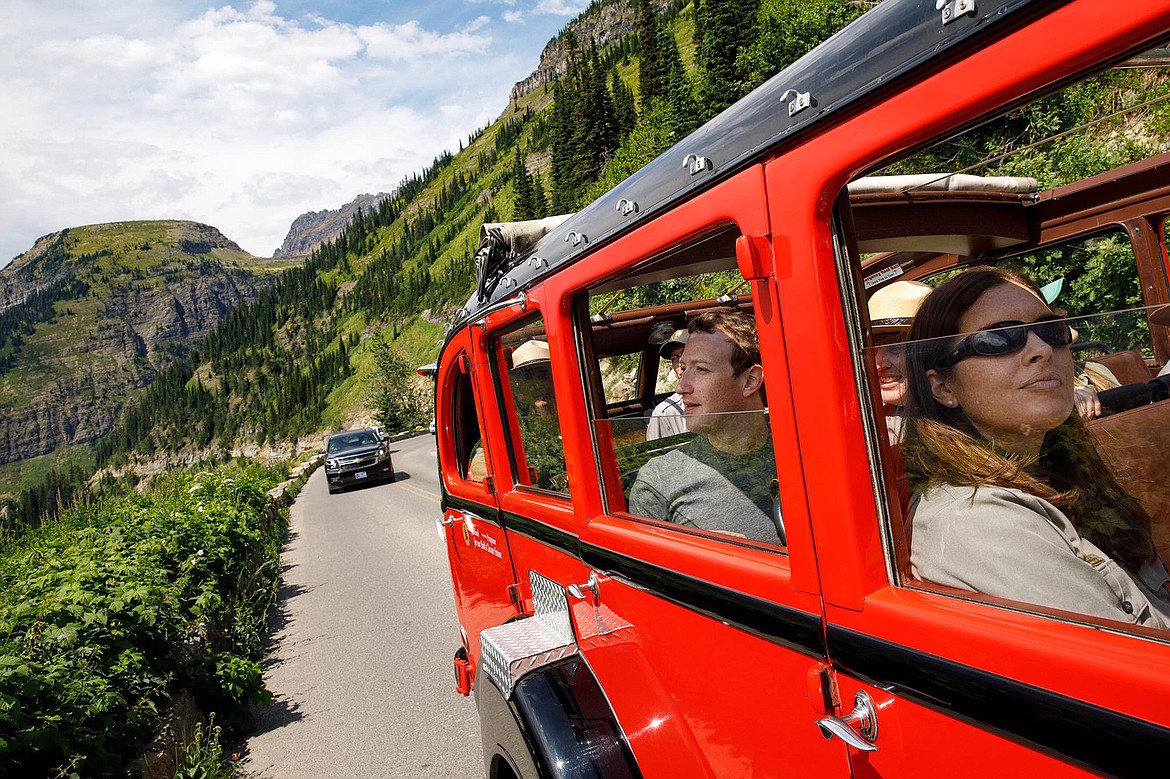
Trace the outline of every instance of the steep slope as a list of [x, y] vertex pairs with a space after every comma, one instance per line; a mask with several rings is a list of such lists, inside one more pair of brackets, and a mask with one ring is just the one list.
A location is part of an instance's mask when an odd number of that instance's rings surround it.
[[205, 336], [241, 301], [251, 299], [271, 278], [276, 265], [250, 256], [212, 227], [191, 222], [157, 221], [112, 223], [67, 229], [44, 237], [0, 273], [0, 463], [43, 455], [60, 445], [90, 441], [107, 433], [132, 391], [147, 384], [166, 366]]

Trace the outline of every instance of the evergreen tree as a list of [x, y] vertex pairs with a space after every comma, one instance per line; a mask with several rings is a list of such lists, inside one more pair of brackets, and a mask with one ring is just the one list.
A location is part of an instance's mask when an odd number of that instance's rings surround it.
[[699, 109], [695, 98], [693, 85], [685, 70], [674, 37], [663, 27], [660, 34], [660, 50], [666, 86], [665, 97], [671, 116], [670, 129], [676, 140], [680, 139], [700, 125]]
[[581, 176], [581, 184], [588, 184], [598, 179], [606, 163], [618, 146], [618, 126], [614, 119], [613, 100], [605, 84], [605, 71], [596, 47], [590, 49], [589, 58], [582, 63], [579, 72], [579, 103], [581, 107], [579, 121], [584, 137], [583, 162], [586, 166], [586, 175]]
[[659, 50], [659, 21], [657, 13], [649, 0], [637, 0], [636, 32], [640, 50], [639, 67], [639, 85], [642, 107], [646, 106], [650, 101], [663, 95], [665, 86]]
[[600, 174], [600, 169], [618, 145], [618, 137], [613, 100], [606, 85], [605, 72], [595, 45], [590, 51], [588, 59], [583, 65], [581, 74], [584, 96], [583, 105], [585, 113], [583, 123], [588, 132], [587, 142], [590, 153], [589, 162], [593, 170], [590, 180], [596, 180]]
[[548, 202], [542, 182], [539, 176], [534, 176], [532, 181], [533, 183], [533, 204], [535, 209], [534, 218], [543, 218], [551, 215]]
[[760, 0], [706, 0], [696, 10], [696, 39], [698, 43], [696, 57], [699, 73], [699, 102], [703, 107], [704, 118], [711, 118], [747, 92], [747, 79], [738, 60], [756, 36], [756, 22]]
[[377, 375], [372, 398], [376, 421], [390, 433], [401, 432], [421, 427], [430, 416], [428, 399], [415, 382], [416, 371], [404, 355], [389, 346], [382, 336], [378, 335], [371, 340]]
[[573, 182], [574, 174], [572, 168], [574, 163], [573, 142], [573, 121], [570, 91], [563, 78], [554, 84], [549, 135], [551, 163], [550, 171], [551, 207], [556, 213], [567, 213], [575, 208], [575, 194], [573, 190]]
[[535, 218], [537, 210], [534, 199], [534, 193], [532, 177], [527, 170], [519, 145], [515, 145], [514, 150], [514, 156], [512, 168], [512, 174], [514, 190], [514, 205], [513, 218], [516, 222]]
[[619, 142], [625, 138], [632, 130], [637, 120], [633, 94], [615, 70], [611, 76], [611, 91], [614, 108], [614, 118]]

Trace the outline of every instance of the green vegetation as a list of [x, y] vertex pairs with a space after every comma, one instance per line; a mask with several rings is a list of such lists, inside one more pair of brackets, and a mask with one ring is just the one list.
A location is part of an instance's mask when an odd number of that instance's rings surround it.
[[376, 370], [374, 392], [370, 402], [375, 410], [375, 418], [379, 425], [388, 430], [397, 431], [416, 429], [425, 425], [430, 415], [429, 397], [423, 392], [415, 380], [417, 367], [401, 352], [388, 345], [381, 336], [375, 336], [372, 345]]
[[235, 756], [225, 757], [221, 739], [223, 735], [223, 729], [215, 724], [213, 716], [206, 727], [198, 721], [189, 737], [179, 748], [175, 779], [231, 779], [240, 775], [239, 767], [235, 760]]
[[0, 549], [0, 761], [18, 776], [121, 776], [159, 723], [161, 711], [181, 690], [189, 693], [203, 712], [213, 712], [230, 729], [248, 725], [251, 705], [267, 700], [258, 660], [268, 604], [272, 601], [287, 517], [271, 507], [266, 491], [287, 475], [282, 471], [226, 466], [215, 471], [180, 475], [141, 496], [132, 493], [66, 513], [59, 522], [30, 532]]

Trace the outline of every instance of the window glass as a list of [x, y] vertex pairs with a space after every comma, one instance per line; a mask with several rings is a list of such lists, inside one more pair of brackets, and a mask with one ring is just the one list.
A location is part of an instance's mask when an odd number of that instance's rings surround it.
[[456, 455], [460, 475], [466, 480], [478, 482], [488, 474], [485, 452], [482, 443], [481, 430], [473, 392], [470, 373], [456, 373], [454, 377], [454, 389], [452, 394], [453, 412], [452, 416]]
[[628, 401], [637, 397], [638, 391], [639, 354], [632, 355], [619, 355], [602, 358], [599, 362], [599, 368], [609, 401], [614, 402]]
[[601, 469], [612, 483], [606, 485], [610, 512], [667, 523], [672, 527], [720, 539], [782, 546], [782, 527], [773, 448], [752, 303], [735, 263], [735, 230], [723, 229], [647, 262], [622, 279], [609, 282], [590, 295], [589, 350], [601, 366], [622, 365], [622, 370], [603, 369], [595, 373], [593, 421], [600, 457], [617, 466]]
[[1151, 360], [1154, 356], [1137, 267], [1132, 247], [1124, 230], [1115, 227], [1096, 235], [1018, 255], [1004, 263], [1020, 270], [1042, 285], [1051, 297], [1053, 304], [1073, 316], [1098, 314], [1085, 319], [1077, 346], [1081, 351], [1101, 353], [1135, 350]]
[[902, 583], [1074, 619], [1084, 616], [1170, 630], [1170, 594], [1164, 562], [1170, 555], [1170, 393], [1162, 381], [1151, 325], [1167, 324], [1163, 250], [1152, 241], [1130, 239], [1162, 221], [1156, 199], [1170, 155], [1163, 151], [1170, 122], [1170, 70], [1160, 68], [1119, 70], [1094, 77], [849, 185], [846, 251], [861, 297], [865, 404], [873, 410], [888, 519], [887, 535]]
[[502, 393], [509, 408], [508, 427], [512, 450], [513, 476], [517, 484], [564, 493], [568, 493], [568, 481], [556, 399], [553, 389], [549, 348], [542, 318], [536, 318], [499, 338], [497, 356], [506, 391]]

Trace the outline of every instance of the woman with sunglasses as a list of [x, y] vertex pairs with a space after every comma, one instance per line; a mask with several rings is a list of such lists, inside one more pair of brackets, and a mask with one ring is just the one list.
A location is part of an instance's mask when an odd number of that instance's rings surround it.
[[1138, 502], [1119, 487], [1074, 406], [1073, 330], [1049, 307], [1032, 281], [1000, 268], [979, 268], [944, 281], [922, 304], [909, 333], [907, 435], [904, 451], [908, 479], [914, 494], [911, 509], [911, 571], [920, 579], [1018, 601], [1170, 630], [1170, 600], [1166, 570], [1150, 541], [1150, 519]]

